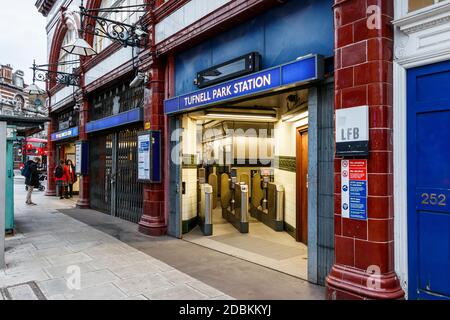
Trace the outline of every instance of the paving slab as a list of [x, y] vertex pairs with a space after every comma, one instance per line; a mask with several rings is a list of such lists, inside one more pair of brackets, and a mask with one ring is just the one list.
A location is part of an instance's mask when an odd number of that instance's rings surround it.
[[[162, 266], [166, 265], [170, 268], [178, 270], [223, 293], [228, 297], [247, 300], [252, 299], [262, 299], [323, 300], [325, 296], [325, 288], [287, 274], [219, 252], [185, 241], [166, 236], [160, 237], [150, 237], [139, 233], [135, 224], [111, 217], [93, 210], [67, 209], [59, 210], [67, 215], [83, 222], [114, 237], [161, 262]], [[213, 293], [213, 299], [217, 298], [217, 293]]]
[[[16, 236], [9, 239], [6, 255], [7, 268], [0, 271], [0, 291], [7, 293], [2, 299], [31, 300], [42, 297], [51, 300], [117, 300], [121, 299], [134, 300], [148, 300], [144, 293], [156, 298], [155, 293], [162, 299], [172, 297], [185, 296], [189, 293], [191, 297], [210, 298], [193, 287], [183, 285], [190, 280], [196, 280], [154, 257], [137, 249], [98, 229], [62, 213], [57, 210], [74, 208], [74, 202], [59, 201], [51, 197], [46, 197], [38, 193], [32, 199], [40, 205], [31, 208], [17, 202], [15, 209]], [[20, 199], [25, 197], [23, 185], [16, 185], [16, 193]], [[175, 292], [174, 287], [181, 289], [179, 293]], [[34, 283], [31, 287], [26, 283]], [[39, 295], [32, 294], [39, 291]]]
[[157, 290], [164, 289], [171, 289], [174, 285], [166, 279], [161, 276], [157, 274], [149, 274], [151, 275], [138, 276], [128, 279], [116, 281], [114, 283], [115, 285], [129, 296], [134, 296], [147, 293], [151, 293]]
[[126, 294], [124, 293], [112, 283], [108, 283], [100, 286], [88, 288], [80, 290], [74, 290], [69, 293], [64, 294], [64, 297], [69, 300], [122, 300], [127, 298]]
[[205, 300], [209, 297], [205, 295], [194, 289], [184, 284], [182, 285], [177, 285], [168, 289], [167, 288], [159, 289], [149, 293], [144, 293], [144, 296], [151, 300]]

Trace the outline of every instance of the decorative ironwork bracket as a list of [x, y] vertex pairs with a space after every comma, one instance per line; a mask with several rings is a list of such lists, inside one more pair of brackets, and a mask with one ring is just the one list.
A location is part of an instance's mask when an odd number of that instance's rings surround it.
[[[146, 4], [130, 6], [125, 6], [109, 8], [87, 9], [83, 6], [83, 0], [80, 7], [81, 27], [81, 32], [85, 32], [97, 36], [110, 39], [118, 42], [124, 47], [145, 47], [147, 43], [148, 27], [138, 23], [133, 25], [98, 16], [99, 13], [107, 12], [111, 13], [115, 12], [120, 13], [143, 13], [147, 12], [145, 8], [151, 4]], [[83, 25], [84, 18], [89, 18], [87, 24]]]
[[[36, 80], [41, 82], [53, 81], [59, 84], [62, 84], [68, 86], [72, 86], [81, 87], [81, 78], [80, 74], [74, 73], [69, 73], [44, 69], [49, 67], [53, 65], [37, 65], [33, 62], [33, 84]], [[54, 65], [59, 65], [78, 64], [78, 61], [74, 61], [70, 62], [67, 62], [59, 64]]]

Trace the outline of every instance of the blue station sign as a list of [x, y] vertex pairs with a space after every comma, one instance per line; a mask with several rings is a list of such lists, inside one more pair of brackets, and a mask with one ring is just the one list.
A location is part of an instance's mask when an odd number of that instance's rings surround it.
[[72, 128], [71, 128], [54, 133], [51, 134], [51, 140], [53, 141], [57, 141], [66, 139], [73, 138], [77, 137], [79, 135], [79, 131], [78, 127], [74, 127]]
[[92, 121], [87, 123], [86, 128], [86, 132], [90, 133], [104, 130], [137, 122], [143, 121], [143, 108], [136, 108], [131, 110], [124, 112], [98, 120]]
[[224, 102], [234, 99], [270, 91], [291, 85], [296, 85], [313, 81], [320, 80], [323, 76], [323, 58], [318, 55], [310, 55], [283, 65], [258, 72], [236, 79], [206, 88], [184, 95], [169, 99], [164, 102], [165, 113], [170, 114], [177, 113]]

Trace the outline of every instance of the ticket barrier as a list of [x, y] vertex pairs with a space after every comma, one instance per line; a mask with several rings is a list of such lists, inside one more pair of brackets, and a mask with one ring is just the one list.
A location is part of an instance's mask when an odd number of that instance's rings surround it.
[[210, 236], [213, 234], [212, 211], [213, 213], [213, 189], [211, 185], [205, 183], [201, 183], [199, 188], [200, 192], [200, 202], [198, 206], [199, 210], [198, 215], [198, 220], [199, 226], [204, 236]]
[[252, 201], [250, 207], [250, 215], [276, 231], [284, 231], [284, 195], [285, 191], [283, 186], [269, 181], [269, 175], [264, 175], [261, 177], [258, 173], [254, 178], [252, 192]]
[[235, 177], [230, 178], [231, 199], [229, 205], [222, 208], [222, 214], [223, 218], [233, 225], [239, 232], [244, 233], [249, 233], [248, 204], [249, 199], [248, 192], [248, 185], [241, 183], [237, 183]]

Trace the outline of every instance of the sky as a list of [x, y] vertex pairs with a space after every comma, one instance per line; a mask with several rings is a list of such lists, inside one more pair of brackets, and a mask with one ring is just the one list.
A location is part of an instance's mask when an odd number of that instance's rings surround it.
[[0, 0], [0, 64], [10, 64], [15, 70], [19, 69], [25, 72], [25, 82], [29, 85], [32, 81], [32, 72], [31, 68], [34, 58], [37, 64], [45, 64], [47, 57], [46, 18], [39, 13], [34, 5], [37, 0]]

